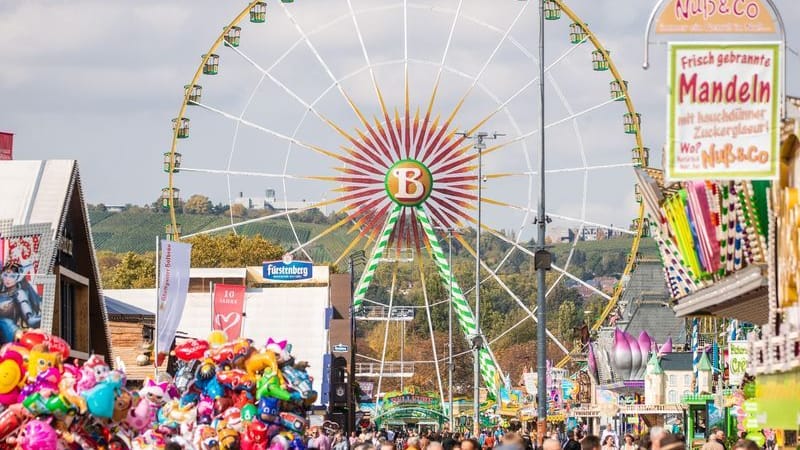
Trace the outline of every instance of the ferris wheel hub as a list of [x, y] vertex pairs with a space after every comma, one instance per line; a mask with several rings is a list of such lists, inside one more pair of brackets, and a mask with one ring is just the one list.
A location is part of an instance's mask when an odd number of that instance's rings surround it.
[[433, 177], [431, 172], [426, 165], [414, 159], [404, 159], [396, 162], [388, 169], [385, 179], [385, 189], [390, 198], [397, 204], [403, 206], [418, 206], [424, 203], [431, 194], [433, 187]]

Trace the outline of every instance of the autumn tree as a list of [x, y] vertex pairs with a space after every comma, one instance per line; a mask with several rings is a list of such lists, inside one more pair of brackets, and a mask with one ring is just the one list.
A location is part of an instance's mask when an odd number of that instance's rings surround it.
[[118, 257], [117, 264], [110, 266], [109, 264], [113, 262], [114, 258], [108, 255], [98, 255], [100, 264], [102, 281], [105, 288], [112, 289], [147, 288], [151, 288], [155, 287], [155, 255], [152, 251], [144, 254], [137, 254], [132, 252], [128, 252]]
[[276, 244], [265, 239], [261, 235], [249, 236], [239, 235], [231, 233], [226, 235], [212, 235], [204, 234], [187, 239], [186, 242], [191, 243], [192, 247], [191, 263], [192, 267], [242, 267], [260, 265], [263, 261], [280, 259], [285, 252], [283, 248]]
[[207, 196], [202, 195], [198, 194], [194, 194], [184, 203], [183, 208], [184, 212], [190, 214], [208, 214], [212, 208], [212, 204]]
[[230, 212], [233, 217], [239, 218], [243, 218], [247, 216], [247, 209], [244, 205], [237, 203], [233, 203], [230, 208]]

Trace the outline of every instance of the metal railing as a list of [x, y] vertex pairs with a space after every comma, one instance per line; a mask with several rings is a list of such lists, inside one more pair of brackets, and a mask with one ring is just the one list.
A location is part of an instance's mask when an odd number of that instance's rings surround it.
[[414, 374], [414, 362], [409, 362], [407, 363], [394, 361], [390, 362], [388, 361], [383, 364], [383, 370], [381, 370], [381, 363], [377, 362], [369, 363], [355, 363], [355, 376], [368, 378], [373, 377], [400, 378], [411, 378]]

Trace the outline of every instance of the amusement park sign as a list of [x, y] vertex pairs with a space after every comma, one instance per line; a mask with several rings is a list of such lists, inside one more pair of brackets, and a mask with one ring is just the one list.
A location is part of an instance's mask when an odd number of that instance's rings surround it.
[[673, 34], [682, 33], [696, 34], [745, 33], [775, 33], [775, 26], [768, 10], [761, 0], [671, 0], [663, 10], [658, 20], [656, 28], [657, 33]]
[[666, 176], [671, 181], [702, 179], [773, 179], [777, 177], [781, 94], [780, 89], [780, 43], [671, 43], [669, 49], [669, 72], [668, 131], [666, 151]]

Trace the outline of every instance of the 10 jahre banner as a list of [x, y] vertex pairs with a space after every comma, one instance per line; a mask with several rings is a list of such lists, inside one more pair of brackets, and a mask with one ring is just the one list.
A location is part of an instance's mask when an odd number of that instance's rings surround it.
[[668, 131], [666, 151], [666, 176], [671, 181], [702, 179], [776, 179], [778, 172], [780, 112], [781, 97], [780, 86], [780, 44], [768, 42], [752, 43], [672, 43], [669, 47], [669, 72]]

